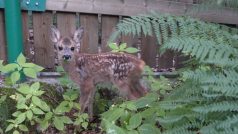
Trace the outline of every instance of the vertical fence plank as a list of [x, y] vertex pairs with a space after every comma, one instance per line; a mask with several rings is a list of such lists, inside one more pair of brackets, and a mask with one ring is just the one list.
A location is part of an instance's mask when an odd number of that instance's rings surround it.
[[6, 53], [6, 43], [5, 36], [4, 21], [4, 14], [3, 16], [4, 13], [1, 9], [0, 11], [0, 59], [6, 61], [7, 58]]
[[52, 23], [52, 13], [48, 12], [40, 13], [35, 12], [37, 13], [33, 13], [33, 19], [34, 37], [35, 55], [35, 62], [40, 65], [48, 69], [53, 69], [54, 67], [54, 52], [52, 43], [50, 39], [50, 27]]
[[109, 38], [114, 30], [115, 30], [116, 24], [118, 23], [119, 19], [119, 17], [115, 16], [109, 16], [103, 15], [102, 18], [102, 52], [106, 52], [110, 51], [110, 48], [109, 48], [107, 43]]
[[22, 19], [23, 23], [22, 21], [23, 35], [23, 40], [24, 50], [24, 54], [31, 63], [33, 59], [33, 54], [32, 56], [31, 51], [30, 49], [31, 45], [29, 41], [29, 28], [28, 30], [29, 26], [28, 28], [29, 20], [28, 13], [26, 12], [22, 12]]
[[146, 38], [143, 34], [142, 38], [141, 51], [141, 57], [146, 63], [148, 65], [151, 67], [155, 67], [156, 65], [156, 56], [158, 51], [158, 47], [156, 39], [156, 37], [146, 36]]
[[80, 25], [84, 27], [84, 35], [81, 46], [81, 51], [84, 52], [93, 53], [97, 53], [98, 51], [98, 38], [99, 40], [98, 34], [99, 24], [98, 20], [98, 16], [96, 15], [94, 15], [80, 14]]
[[73, 34], [76, 29], [76, 13], [68, 13], [58, 12], [57, 15], [57, 24], [59, 31], [60, 29], [61, 35], [62, 36], [69, 36], [73, 35]]

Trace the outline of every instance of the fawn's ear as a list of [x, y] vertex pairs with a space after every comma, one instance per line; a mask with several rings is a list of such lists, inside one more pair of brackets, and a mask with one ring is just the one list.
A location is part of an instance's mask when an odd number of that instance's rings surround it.
[[73, 38], [76, 43], [80, 43], [80, 42], [82, 39], [84, 32], [84, 28], [82, 26], [78, 28], [74, 33]]
[[51, 27], [51, 37], [50, 37], [52, 41], [52, 42], [57, 43], [60, 39], [60, 33], [58, 29], [53, 25]]

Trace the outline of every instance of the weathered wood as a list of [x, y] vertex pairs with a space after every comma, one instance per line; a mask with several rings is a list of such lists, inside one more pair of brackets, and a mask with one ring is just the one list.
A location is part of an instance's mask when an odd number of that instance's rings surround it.
[[155, 67], [156, 65], [156, 56], [158, 52], [158, 47], [157, 42], [155, 37], [149, 36], [142, 36], [141, 52], [141, 57], [146, 63], [148, 65], [151, 67]]
[[31, 52], [31, 45], [32, 45], [29, 41], [29, 27], [28, 29], [29, 21], [29, 17], [27, 12], [22, 12], [22, 21], [23, 35], [23, 39], [24, 51], [24, 55], [27, 57], [28, 61], [32, 62], [32, 61], [34, 57], [33, 53], [32, 55]]
[[35, 55], [35, 63], [40, 65], [48, 69], [50, 69], [54, 68], [54, 52], [53, 45], [50, 39], [50, 27], [52, 24], [52, 13], [48, 12], [43, 12], [45, 13], [33, 13], [33, 18], [34, 36]]
[[6, 52], [7, 54], [6, 50], [6, 47], [5, 34], [4, 19], [4, 13], [1, 9], [0, 12], [0, 60], [2, 60], [6, 61], [7, 57]]
[[[65, 0], [47, 0], [46, 6], [47, 10], [65, 11], [72, 12], [91, 13], [100, 14], [117, 15], [128, 16], [146, 13], [153, 11], [157, 11], [161, 13], [169, 13], [177, 15], [184, 15], [185, 12], [193, 6], [194, 6], [194, 4], [187, 2], [162, 1], [160, 0], [105, 0], [69, 0], [71, 1]], [[201, 12], [195, 14], [191, 14], [191, 17], [192, 16], [203, 19], [203, 20], [215, 22], [220, 23], [233, 24], [237, 24], [238, 20], [238, 14], [237, 10], [228, 8], [226, 8], [219, 11], [215, 10], [209, 10], [203, 13]]]
[[57, 15], [57, 24], [59, 31], [60, 29], [61, 36], [72, 36], [74, 32], [76, 29], [76, 14], [74, 13], [68, 13], [58, 12]]
[[119, 17], [115, 16], [111, 16], [103, 15], [101, 19], [102, 21], [101, 20], [102, 30], [102, 36], [101, 40], [102, 44], [101, 47], [102, 45], [102, 52], [106, 52], [110, 51], [110, 48], [109, 48], [107, 43], [109, 38], [114, 30], [115, 30], [116, 24], [118, 23], [119, 19]]
[[82, 52], [93, 53], [97, 53], [98, 51], [98, 28], [99, 30], [98, 24], [99, 26], [98, 20], [98, 16], [96, 15], [80, 14], [80, 25], [84, 27], [84, 34], [83, 39], [81, 43], [81, 50]]

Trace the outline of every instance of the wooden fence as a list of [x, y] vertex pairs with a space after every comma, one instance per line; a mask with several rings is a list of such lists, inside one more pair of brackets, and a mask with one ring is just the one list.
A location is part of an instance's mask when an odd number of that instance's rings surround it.
[[[22, 14], [23, 22], [24, 48], [24, 52], [28, 59], [48, 69], [55, 69], [55, 55], [52, 43], [50, 39], [49, 31], [52, 24], [57, 25], [63, 36], [72, 34], [79, 25], [84, 26], [85, 32], [82, 43], [81, 50], [82, 52], [93, 53], [100, 51], [105, 52], [110, 50], [106, 45], [106, 43], [114, 28], [120, 19], [130, 15], [134, 15], [140, 12], [143, 13], [150, 11], [148, 9], [154, 10], [159, 9], [167, 13], [166, 5], [163, 5], [166, 7], [161, 7], [161, 3], [166, 4], [165, 1], [156, 0], [148, 2], [150, 0], [116, 0], [112, 2], [111, 0], [47, 0], [47, 12], [29, 12], [23, 11]], [[141, 57], [146, 63], [152, 67], [167, 68], [179, 66], [179, 58], [176, 53], [168, 52], [162, 56], [158, 56], [158, 48], [159, 46], [156, 41], [155, 37], [146, 37], [142, 36], [140, 37], [122, 36], [118, 38], [118, 42], [126, 42], [129, 46], [138, 47], [141, 49]], [[3, 9], [0, 12], [0, 59], [6, 59], [6, 48]], [[181, 0], [181, 2], [173, 5], [176, 8], [170, 11], [170, 13], [176, 12], [183, 13], [185, 9], [180, 7], [184, 1], [183, 6], [187, 6], [189, 4], [193, 4], [194, 1], [190, 0]], [[234, 18], [232, 17], [231, 25], [235, 22], [238, 17]], [[213, 16], [214, 20], [219, 22], [220, 17], [218, 20]], [[207, 16], [203, 19], [210, 18]]]

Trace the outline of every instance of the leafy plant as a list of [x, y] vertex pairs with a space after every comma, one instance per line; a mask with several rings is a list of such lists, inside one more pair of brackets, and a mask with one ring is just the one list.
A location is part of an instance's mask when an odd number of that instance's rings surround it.
[[131, 53], [135, 53], [139, 52], [139, 50], [133, 47], [127, 47], [127, 44], [125, 43], [123, 43], [119, 45], [115, 43], [109, 43], [109, 46], [112, 50], [112, 52], [122, 52]]

